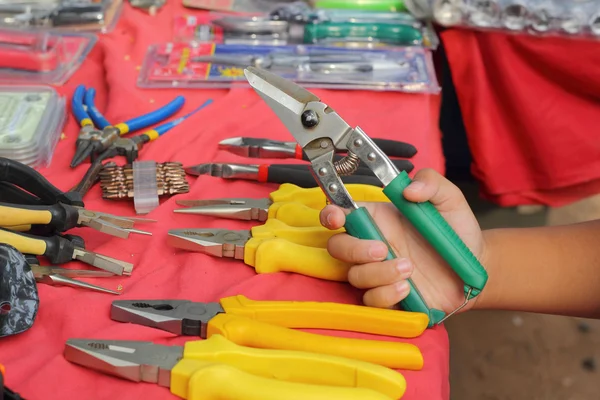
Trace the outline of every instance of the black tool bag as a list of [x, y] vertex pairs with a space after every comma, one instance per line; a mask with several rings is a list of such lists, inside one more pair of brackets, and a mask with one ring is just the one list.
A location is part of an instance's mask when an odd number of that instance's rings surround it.
[[36, 282], [32, 271], [24, 256], [13, 247], [5, 244], [0, 244], [0, 338], [17, 334], [27, 331], [32, 326], [37, 315], [39, 304], [39, 300]]

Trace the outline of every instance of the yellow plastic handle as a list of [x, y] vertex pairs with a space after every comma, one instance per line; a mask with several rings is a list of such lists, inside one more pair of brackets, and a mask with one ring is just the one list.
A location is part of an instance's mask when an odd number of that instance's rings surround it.
[[368, 362], [396, 369], [419, 370], [423, 368], [423, 358], [419, 349], [413, 344], [389, 341], [355, 339], [314, 334], [278, 326], [243, 317], [221, 313], [211, 319], [208, 324], [207, 337], [216, 334], [222, 335], [239, 345], [258, 348], [292, 350], [318, 353], [350, 358]]
[[277, 219], [285, 223], [290, 226], [299, 227], [311, 227], [322, 226], [319, 217], [320, 211], [321, 210], [309, 207], [301, 203], [295, 202], [281, 202], [277, 203], [273, 203], [269, 208], [268, 213], [268, 219]]
[[406, 387], [406, 380], [400, 373], [382, 366], [342, 357], [297, 351], [264, 349], [247, 347], [238, 345], [219, 334], [214, 334], [205, 340], [186, 342], [184, 349], [184, 359], [189, 359], [226, 364], [247, 373], [267, 378], [298, 383], [362, 388], [374, 390], [396, 399], [404, 394]]
[[327, 248], [327, 243], [330, 237], [338, 233], [342, 233], [342, 230], [330, 230], [322, 226], [306, 227], [298, 227], [290, 226], [280, 220], [274, 219], [268, 219], [263, 225], [259, 225], [251, 228], [252, 237], [258, 239], [281, 238], [300, 245], [321, 248]]
[[50, 223], [52, 219], [52, 215], [49, 211], [39, 210], [30, 210], [17, 207], [0, 206], [0, 226], [13, 226], [29, 224], [39, 224], [41, 225]]
[[30, 230], [31, 230], [31, 225], [27, 224], [28, 225], [21, 225], [7, 226], [3, 226], [0, 228], [5, 229], [12, 231], [19, 232], [26, 232]]
[[[310, 188], [304, 188], [291, 184], [286, 183], [279, 186], [278, 190], [270, 194], [270, 199], [274, 202], [298, 202], [317, 209], [322, 209], [327, 203], [325, 195], [320, 187]], [[375, 202], [391, 202], [383, 193], [383, 189], [372, 185], [352, 184], [344, 185], [353, 199], [358, 202], [364, 201]]]
[[327, 249], [304, 246], [279, 238], [267, 239], [260, 239], [252, 238], [244, 245], [244, 262], [248, 265], [254, 267], [257, 273], [262, 274], [266, 273], [287, 272], [295, 273], [315, 278], [333, 281], [346, 282], [349, 269], [351, 265], [342, 262], [330, 256]]
[[46, 251], [46, 244], [43, 240], [39, 240], [25, 237], [21, 235], [3, 230], [0, 230], [0, 243], [8, 244], [12, 246], [22, 253], [36, 255], [43, 255]]
[[426, 329], [429, 323], [427, 314], [388, 309], [383, 309], [356, 305], [325, 302], [281, 301], [259, 301], [251, 300], [242, 295], [221, 298], [220, 303], [226, 313], [232, 315], [243, 316], [263, 322], [284, 327], [306, 329], [327, 329], [383, 335], [404, 338], [414, 338], [420, 336]]
[[367, 389], [326, 386], [304, 384], [280, 381], [252, 375], [228, 365], [184, 359], [177, 364], [171, 371], [171, 393], [181, 398], [191, 400], [391, 400], [390, 398], [378, 392]]

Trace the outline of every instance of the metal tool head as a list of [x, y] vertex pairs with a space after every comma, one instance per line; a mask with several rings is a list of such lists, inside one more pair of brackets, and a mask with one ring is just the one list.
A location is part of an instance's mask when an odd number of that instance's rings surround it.
[[76, 247], [75, 246], [73, 258], [103, 270], [108, 271], [116, 275], [131, 275], [134, 266], [130, 263], [112, 258], [107, 256], [88, 251], [82, 248]]
[[176, 204], [191, 207], [173, 210], [177, 213], [194, 214], [230, 219], [253, 221], [266, 221], [268, 217], [268, 210], [272, 203], [270, 199], [265, 198], [261, 199], [226, 198], [224, 199], [196, 200], [178, 200]]
[[136, 382], [143, 382], [156, 383], [165, 387], [170, 387], [170, 373], [172, 369], [183, 357], [183, 347], [158, 345], [151, 342], [81, 339], [70, 339], [65, 343], [64, 356], [67, 361], [110, 375]]
[[149, 219], [124, 217], [117, 216], [106, 213], [88, 210], [83, 208], [78, 208], [79, 214], [79, 218], [78, 223], [85, 226], [95, 229], [101, 232], [122, 238], [128, 238], [130, 233], [135, 233], [147, 235], [152, 235], [152, 233], [150, 232], [134, 229], [135, 222], [151, 223], [157, 221]]
[[78, 270], [65, 268], [54, 266], [47, 266], [31, 265], [32, 272], [36, 278], [48, 275], [58, 274], [59, 275], [70, 278], [82, 278], [107, 277], [116, 276], [112, 273], [107, 271], [87, 270]]
[[185, 168], [185, 172], [190, 175], [198, 176], [203, 175], [207, 175], [215, 177], [228, 178], [233, 177], [240, 178], [240, 175], [247, 174], [254, 177], [258, 172], [258, 165], [237, 164], [229, 163], [205, 163]]
[[113, 302], [111, 308], [111, 318], [116, 321], [132, 323], [159, 329], [179, 335], [206, 337], [206, 325], [214, 316], [225, 311], [219, 303], [202, 303], [183, 300], [124, 300]]
[[240, 259], [244, 259], [244, 246], [251, 237], [251, 233], [247, 230], [235, 231], [224, 229], [184, 229], [180, 230], [169, 230], [167, 243], [174, 247], [187, 250], [205, 253], [213, 256]]

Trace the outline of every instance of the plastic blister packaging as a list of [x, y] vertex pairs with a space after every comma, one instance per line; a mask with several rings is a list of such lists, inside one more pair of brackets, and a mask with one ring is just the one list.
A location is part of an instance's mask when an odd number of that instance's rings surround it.
[[209, 42], [155, 44], [149, 47], [136, 84], [142, 88], [213, 88], [248, 87], [243, 71], [245, 67], [252, 65], [264, 68], [307, 87], [358, 90], [397, 91], [427, 93], [438, 93], [439, 89], [430, 52], [426, 49], [418, 47], [397, 47], [385, 49], [354, 49], [314, 46], [267, 46], [261, 45], [253, 46], [217, 44]]
[[0, 156], [14, 160], [33, 167], [45, 167], [49, 165], [65, 124], [67, 115], [65, 98], [60, 96], [53, 88], [45, 86], [35, 86], [0, 86]]
[[244, 13], [248, 12], [253, 13], [261, 13], [270, 11], [273, 7], [293, 2], [298, 0], [182, 0], [183, 7], [191, 8], [214, 11], [237, 12]]
[[421, 13], [425, 18], [430, 18], [441, 25], [474, 29], [479, 30], [488, 30], [540, 36], [558, 36], [574, 38], [595, 39], [600, 39], [600, 0], [583, 0], [575, 1], [553, 0], [428, 0], [428, 7], [420, 5]]
[[380, 48], [398, 46], [421, 46], [433, 49], [437, 48], [439, 40], [430, 24], [421, 22], [408, 14], [395, 13], [349, 12], [342, 10], [326, 10], [315, 11], [306, 8], [302, 9], [294, 4], [274, 10], [271, 14], [255, 14], [235, 15], [224, 13], [208, 13], [204, 16], [177, 16], [174, 22], [174, 41], [208, 41], [225, 44], [268, 45], [285, 45], [310, 44], [351, 48]]
[[0, 28], [0, 83], [4, 82], [13, 84], [26, 83], [61, 85], [65, 83], [80, 66], [97, 42], [97, 35], [86, 33], [56, 33], [44, 31], [23, 31]]
[[99, 31], [105, 33], [109, 32], [114, 28], [122, 10], [123, 0], [34, 0], [4, 1], [0, 0], [0, 26], [22, 29], [41, 28], [45, 29], [67, 31]]

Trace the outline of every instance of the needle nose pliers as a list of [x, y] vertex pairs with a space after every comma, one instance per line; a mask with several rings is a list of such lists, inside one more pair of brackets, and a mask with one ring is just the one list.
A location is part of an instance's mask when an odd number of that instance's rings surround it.
[[[89, 157], [93, 158], [108, 148], [124, 134], [146, 128], [172, 116], [181, 109], [185, 101], [184, 96], [179, 96], [166, 105], [149, 113], [115, 125], [109, 123], [94, 105], [95, 89], [91, 88], [86, 89], [83, 84], [76, 88], [71, 104], [73, 113], [81, 128], [76, 144], [76, 151], [71, 163], [71, 167], [76, 167]], [[154, 139], [174, 126], [174, 124], [162, 132], [157, 129], [148, 132], [149, 140]]]

